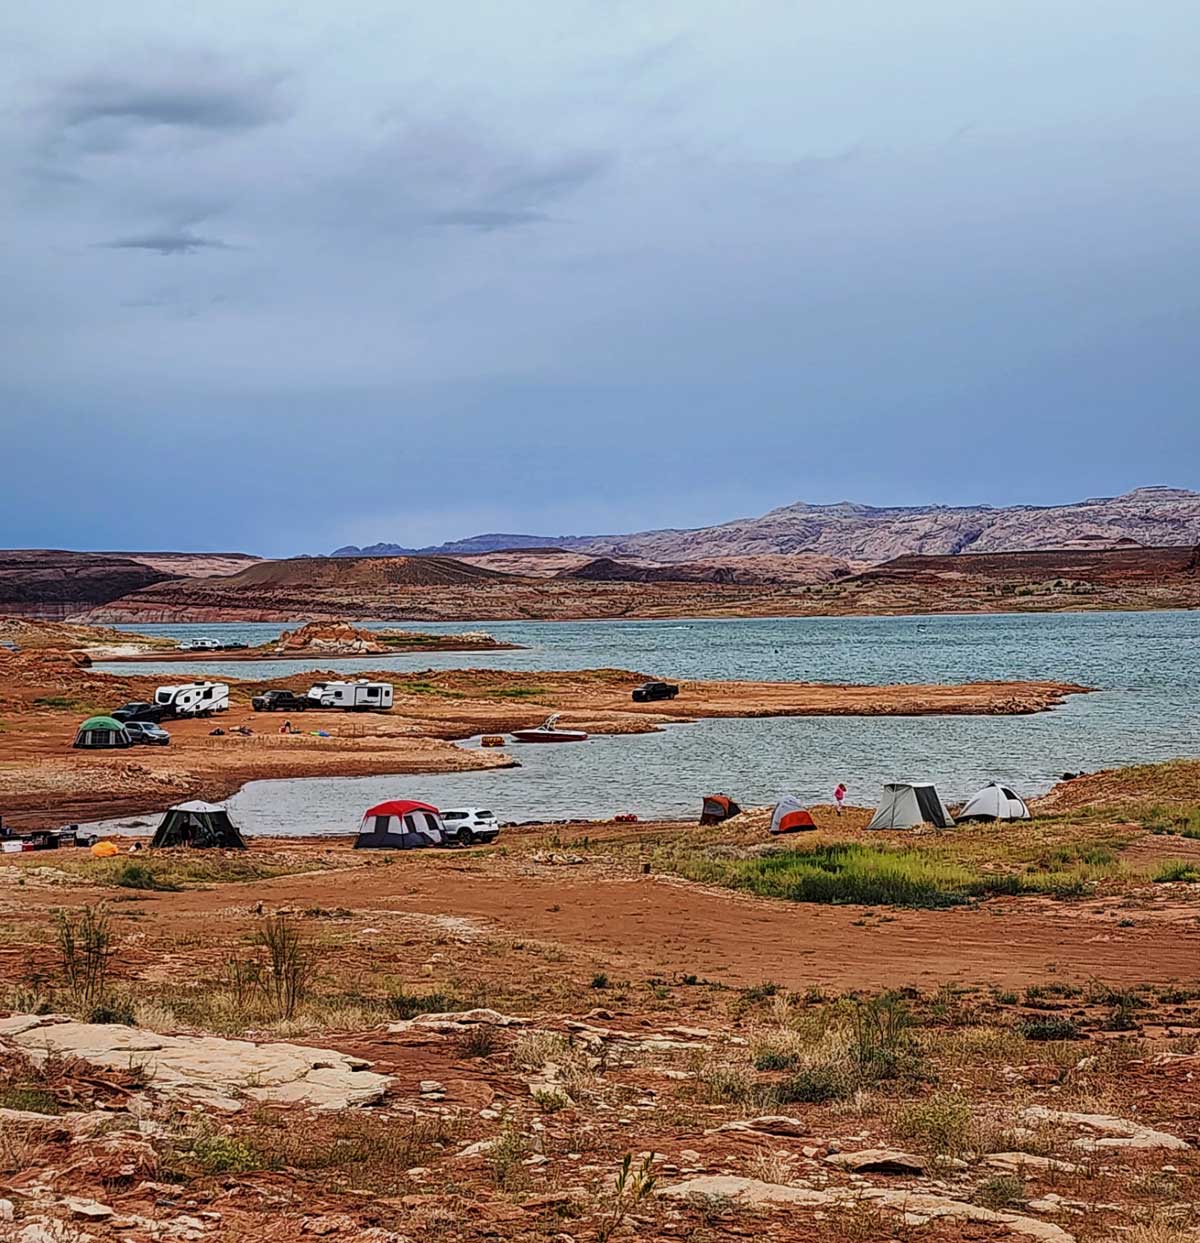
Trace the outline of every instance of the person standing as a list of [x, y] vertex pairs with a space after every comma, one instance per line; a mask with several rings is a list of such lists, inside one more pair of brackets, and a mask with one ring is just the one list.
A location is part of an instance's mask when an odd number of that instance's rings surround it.
[[834, 792], [835, 805], [837, 814], [841, 816], [843, 809], [847, 788], [844, 783], [839, 782]]

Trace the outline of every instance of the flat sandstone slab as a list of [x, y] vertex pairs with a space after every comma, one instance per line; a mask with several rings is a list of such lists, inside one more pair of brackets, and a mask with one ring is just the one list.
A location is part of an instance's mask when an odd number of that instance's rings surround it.
[[0, 1040], [36, 1059], [47, 1055], [72, 1056], [116, 1069], [142, 1068], [151, 1076], [151, 1087], [164, 1094], [187, 1098], [230, 1113], [241, 1108], [243, 1097], [265, 1103], [299, 1104], [325, 1111], [372, 1103], [382, 1096], [392, 1080], [367, 1069], [369, 1062], [334, 1051], [281, 1042], [264, 1044], [207, 1036], [170, 1036], [118, 1025], [79, 1023], [60, 1016], [15, 1015], [0, 1021]]

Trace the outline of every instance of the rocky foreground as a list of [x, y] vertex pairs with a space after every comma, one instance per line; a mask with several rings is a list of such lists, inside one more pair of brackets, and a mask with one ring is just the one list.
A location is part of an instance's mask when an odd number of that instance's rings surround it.
[[[1194, 882], [1154, 883], [1125, 867], [1077, 898], [1008, 898], [950, 910], [767, 901], [661, 874], [664, 847], [708, 848], [694, 826], [595, 826], [515, 832], [490, 849], [365, 858], [342, 844], [255, 842], [247, 856], [166, 850], [108, 860], [22, 856], [0, 871], [0, 1238], [39, 1243], [337, 1239], [357, 1243], [762, 1239], [783, 1243], [891, 1242], [1194, 1243], [1200, 1220], [1200, 990], [1194, 977]], [[1079, 819], [1026, 825], [1016, 851], [1006, 832], [989, 865], [1028, 874], [1075, 843], [1093, 860], [1106, 833], [1132, 861], [1143, 848], [1188, 857], [1187, 846], [1082, 812]], [[817, 809], [821, 842], [845, 831], [830, 809]], [[895, 833], [886, 840], [938, 854], [946, 844]], [[982, 826], [950, 840], [985, 847]]]

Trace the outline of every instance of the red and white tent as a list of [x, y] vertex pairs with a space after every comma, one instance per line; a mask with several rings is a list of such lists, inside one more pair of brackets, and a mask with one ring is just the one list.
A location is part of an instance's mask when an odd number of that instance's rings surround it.
[[443, 826], [438, 808], [426, 803], [406, 800], [389, 800], [371, 807], [364, 814], [354, 848], [410, 849], [441, 845], [443, 841]]
[[817, 827], [810, 813], [801, 801], [794, 796], [789, 795], [782, 797], [775, 807], [768, 833], [775, 835], [813, 830]]

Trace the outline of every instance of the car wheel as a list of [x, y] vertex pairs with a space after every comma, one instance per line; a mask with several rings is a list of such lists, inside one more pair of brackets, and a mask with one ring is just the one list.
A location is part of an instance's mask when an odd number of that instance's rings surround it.
[[463, 847], [467, 847], [472, 846], [475, 842], [475, 836], [471, 829], [467, 828], [459, 829], [456, 839], [457, 843]]

